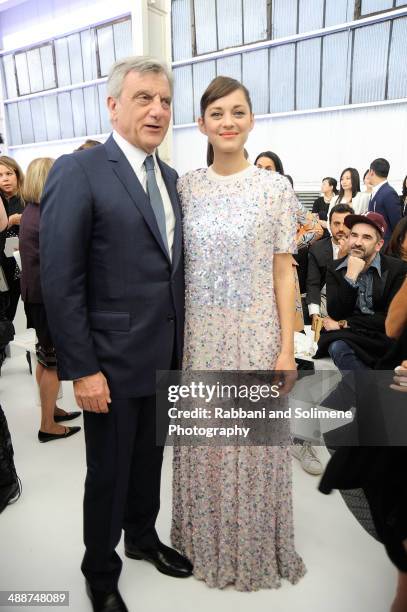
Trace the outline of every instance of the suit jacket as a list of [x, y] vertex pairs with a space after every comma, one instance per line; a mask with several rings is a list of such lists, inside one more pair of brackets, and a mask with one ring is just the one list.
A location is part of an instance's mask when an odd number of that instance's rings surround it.
[[308, 264], [306, 286], [306, 298], [307, 304], [315, 304], [320, 305], [321, 297], [321, 290], [325, 284], [326, 280], [326, 275], [327, 265], [333, 261], [333, 249], [331, 236], [315, 242], [310, 248], [308, 254]]
[[369, 203], [369, 211], [373, 211], [382, 214], [387, 224], [387, 231], [384, 237], [386, 243], [390, 240], [393, 230], [401, 218], [401, 210], [399, 197], [396, 191], [386, 182], [376, 193]]
[[42, 298], [40, 278], [39, 239], [40, 209], [39, 205], [34, 203], [28, 203], [25, 208], [20, 222], [19, 243], [19, 248], [22, 266], [20, 283], [21, 291], [21, 296], [24, 302], [37, 303], [42, 303]]
[[173, 207], [176, 220], [172, 263], [164, 246], [152, 207], [144, 190], [124, 154], [111, 136], [104, 145], [61, 157], [55, 163], [48, 177], [41, 203], [40, 250], [42, 291], [50, 328], [56, 349], [59, 375], [62, 380], [72, 380], [101, 371], [105, 374], [113, 397], [126, 398], [154, 394], [156, 386], [156, 370], [167, 370], [181, 363], [184, 316], [184, 291], [181, 216], [176, 186], [177, 173], [163, 162], [158, 161]]
[[394, 342], [385, 335], [385, 320], [388, 309], [393, 298], [400, 288], [407, 274], [407, 264], [400, 260], [380, 254], [381, 264], [381, 277], [375, 273], [373, 279], [373, 315], [360, 313], [356, 307], [358, 289], [351, 286], [345, 279], [346, 268], [335, 270], [345, 258], [336, 259], [328, 266], [326, 279], [327, 291], [327, 309], [329, 316], [335, 320], [347, 320], [348, 328], [321, 333], [318, 345], [318, 350], [315, 356], [317, 358], [327, 355], [329, 345], [336, 340], [346, 341], [354, 350], [359, 358], [370, 367], [374, 367], [379, 359], [386, 351], [390, 350]]

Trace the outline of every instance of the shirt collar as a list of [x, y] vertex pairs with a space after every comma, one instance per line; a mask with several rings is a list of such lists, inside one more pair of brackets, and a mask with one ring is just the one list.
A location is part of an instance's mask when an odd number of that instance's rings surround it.
[[[370, 268], [376, 269], [380, 277], [381, 277], [381, 263], [380, 254], [376, 252], [376, 255], [372, 261], [368, 269], [363, 273], [366, 273]], [[348, 257], [347, 257], [337, 266], [336, 271], [347, 267]]]
[[[139, 171], [144, 170], [144, 162], [146, 158], [149, 154], [143, 150], [133, 145], [120, 135], [117, 131], [113, 130], [112, 136], [116, 143], [125, 155], [133, 167]], [[157, 162], [155, 150], [152, 154], [154, 158], [155, 165], [157, 166]]]
[[374, 187], [371, 194], [372, 199], [374, 198], [380, 188], [388, 182], [389, 181], [385, 180]]

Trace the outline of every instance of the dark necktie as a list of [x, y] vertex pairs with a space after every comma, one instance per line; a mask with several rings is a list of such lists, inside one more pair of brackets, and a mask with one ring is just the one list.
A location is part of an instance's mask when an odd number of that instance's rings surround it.
[[144, 164], [146, 169], [147, 179], [147, 192], [151, 206], [155, 215], [158, 227], [165, 247], [168, 253], [169, 253], [166, 228], [165, 211], [163, 201], [158, 186], [155, 175], [155, 165], [153, 156], [150, 155], [145, 158]]

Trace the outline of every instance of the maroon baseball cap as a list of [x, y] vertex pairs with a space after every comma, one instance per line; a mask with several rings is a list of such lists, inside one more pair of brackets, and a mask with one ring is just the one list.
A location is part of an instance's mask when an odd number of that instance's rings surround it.
[[354, 214], [347, 215], [344, 220], [344, 224], [350, 229], [357, 223], [363, 223], [368, 224], [374, 227], [380, 234], [383, 238], [387, 230], [387, 225], [385, 220], [383, 216], [379, 213], [371, 211], [366, 213], [362, 215]]

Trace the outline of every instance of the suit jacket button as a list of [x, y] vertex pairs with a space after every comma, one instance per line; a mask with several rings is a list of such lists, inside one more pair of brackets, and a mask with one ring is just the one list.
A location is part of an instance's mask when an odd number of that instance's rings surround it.
[[167, 319], [169, 322], [174, 322], [175, 318], [173, 315], [169, 315], [168, 314]]

